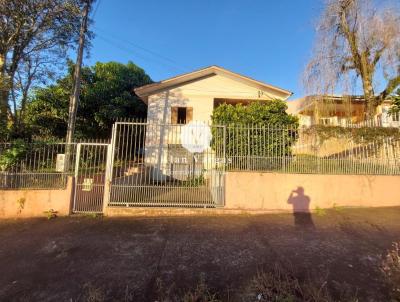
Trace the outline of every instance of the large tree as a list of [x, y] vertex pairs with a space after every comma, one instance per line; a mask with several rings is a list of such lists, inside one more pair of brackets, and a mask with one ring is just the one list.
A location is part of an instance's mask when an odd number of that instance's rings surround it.
[[[354, 93], [361, 83], [363, 94], [368, 106], [367, 114], [370, 116], [374, 114], [377, 106], [391, 94], [400, 84], [400, 10], [398, 5], [389, 6], [385, 1], [359, 0], [327, 0], [324, 9], [317, 26], [315, 49], [312, 58], [306, 68], [305, 73], [305, 84], [309, 93], [323, 94], [340, 92], [344, 94]], [[383, 88], [376, 90], [383, 84]]]
[[[82, 72], [80, 101], [78, 107], [75, 137], [80, 138], [109, 138], [112, 125], [119, 118], [146, 118], [146, 105], [134, 94], [133, 88], [151, 83], [150, 77], [140, 68], [130, 61], [125, 65], [117, 62], [97, 63], [91, 67], [83, 67]], [[70, 93], [73, 85], [73, 65], [70, 61], [68, 74], [54, 84], [36, 90], [32, 99], [29, 103], [26, 110], [26, 124], [30, 126], [30, 134], [42, 138], [47, 137], [64, 138], [66, 134]]]
[[29, 90], [33, 84], [50, 77], [59, 66], [55, 63], [65, 56], [67, 50], [76, 39], [79, 32], [81, 11], [81, 7], [84, 1], [78, 0], [0, 0], [0, 130], [5, 131], [8, 121], [15, 126], [20, 125]]

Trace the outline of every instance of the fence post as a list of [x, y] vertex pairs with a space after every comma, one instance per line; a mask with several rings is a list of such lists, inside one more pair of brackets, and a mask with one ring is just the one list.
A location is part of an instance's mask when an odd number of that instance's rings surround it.
[[247, 170], [251, 171], [250, 170], [250, 129], [248, 124], [247, 126]]
[[227, 144], [226, 137], [226, 125], [223, 125], [223, 170], [225, 173], [226, 169], [227, 162], [226, 149], [226, 142]]
[[112, 182], [113, 166], [114, 152], [115, 148], [116, 134], [116, 125], [115, 123], [112, 127], [112, 131], [111, 142], [108, 146], [107, 149], [106, 165], [105, 174], [104, 189], [103, 202], [103, 213], [106, 213], [106, 210], [108, 206], [110, 200], [111, 186]]
[[80, 150], [81, 152], [81, 143], [78, 143], [77, 146], [75, 164], [74, 183], [73, 205], [73, 211], [75, 211], [76, 207], [76, 193], [78, 180], [79, 172]]

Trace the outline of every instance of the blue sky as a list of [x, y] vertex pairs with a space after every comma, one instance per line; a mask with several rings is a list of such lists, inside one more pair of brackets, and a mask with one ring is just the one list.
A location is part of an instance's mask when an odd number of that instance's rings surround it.
[[90, 57], [85, 59], [84, 64], [89, 66], [97, 61], [116, 61], [125, 63], [130, 60], [141, 67], [156, 81], [214, 64], [294, 92], [293, 99], [304, 95], [300, 79], [302, 71], [311, 53], [314, 35], [314, 26], [321, 9], [321, 0], [282, 0], [278, 1], [266, 0], [205, 0], [201, 1], [187, 0], [153, 1], [101, 0], [98, 9], [94, 11], [94, 23], [92, 28], [96, 35]]

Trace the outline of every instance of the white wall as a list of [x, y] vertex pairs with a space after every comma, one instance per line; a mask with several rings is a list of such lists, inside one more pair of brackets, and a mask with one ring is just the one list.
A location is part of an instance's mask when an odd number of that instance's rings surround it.
[[282, 99], [282, 96], [277, 94], [270, 90], [261, 90], [238, 81], [219, 75], [215, 75], [210, 77], [190, 83], [184, 84], [174, 88], [152, 95], [148, 97], [148, 120], [154, 120], [169, 123], [171, 119], [170, 106], [193, 107], [193, 120], [203, 121], [208, 122], [212, 113], [214, 98], [226, 98], [242, 100]]
[[[171, 123], [171, 107], [193, 107], [193, 120], [208, 123], [210, 122], [215, 98], [225, 98], [241, 100], [256, 100], [283, 99], [282, 95], [277, 94], [273, 91], [265, 88], [261, 91], [259, 87], [253, 87], [232, 78], [220, 75], [212, 75], [199, 80], [174, 87], [168, 89], [152, 95], [148, 96], [148, 114], [147, 119], [151, 122], [167, 124]], [[168, 144], [174, 143], [175, 144], [179, 143], [179, 135], [177, 127], [167, 127], [166, 130], [155, 126], [151, 132], [148, 131], [146, 135], [146, 163], [154, 166], [157, 165], [156, 170], [165, 170], [159, 166], [160, 162], [167, 162], [167, 151], [160, 153], [161, 150], [167, 150]]]

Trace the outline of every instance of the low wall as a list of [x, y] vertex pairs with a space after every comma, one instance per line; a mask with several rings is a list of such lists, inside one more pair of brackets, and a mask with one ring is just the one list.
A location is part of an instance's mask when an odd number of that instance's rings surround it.
[[62, 216], [70, 214], [70, 210], [73, 190], [73, 177], [68, 177], [66, 189], [33, 190], [0, 190], [0, 218], [35, 217], [43, 217], [45, 216], [44, 212], [51, 209], [57, 211], [57, 215]]
[[[400, 176], [345, 175], [292, 174], [245, 172], [228, 172], [226, 175], [225, 208], [230, 209], [265, 210], [283, 210], [306, 211], [315, 209], [316, 207], [325, 208], [333, 207], [334, 203], [338, 206], [359, 207], [369, 207], [400, 206]], [[298, 191], [289, 198], [293, 190]]]

